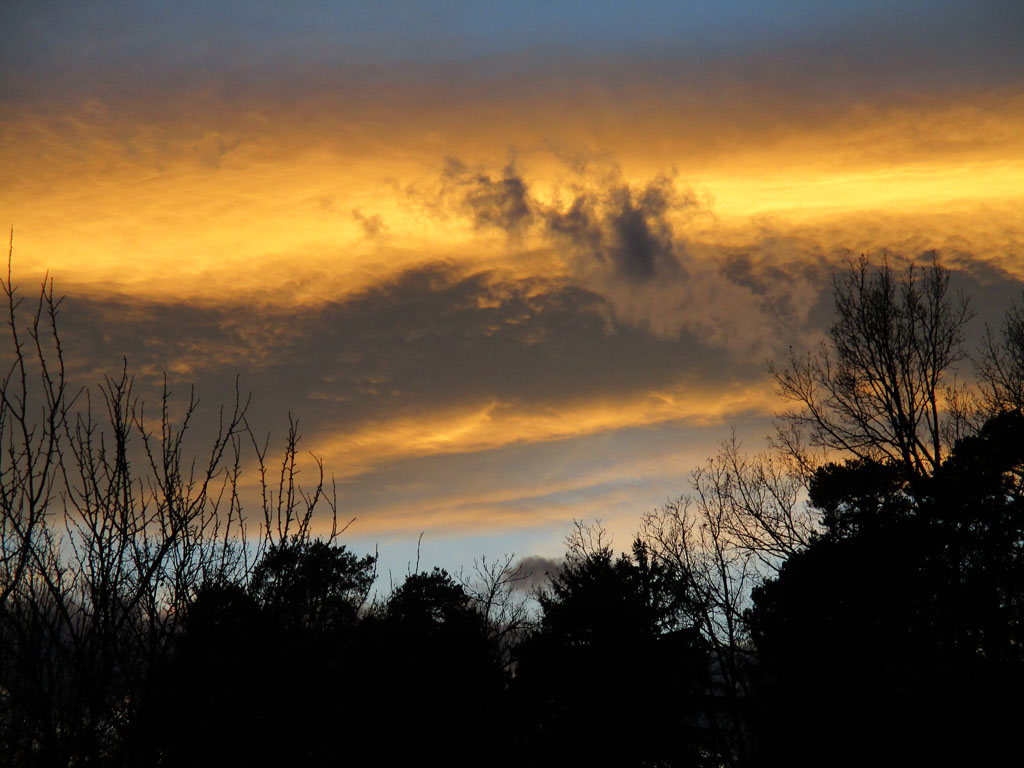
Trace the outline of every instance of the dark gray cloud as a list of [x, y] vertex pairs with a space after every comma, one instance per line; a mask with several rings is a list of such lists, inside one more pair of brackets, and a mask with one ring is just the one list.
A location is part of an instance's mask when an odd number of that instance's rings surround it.
[[227, 141], [220, 133], [210, 132], [205, 135], [192, 146], [198, 160], [204, 165], [215, 170], [220, 168], [223, 158], [239, 145], [239, 140]]
[[[279, 431], [285, 411], [299, 415], [307, 435], [352, 428], [383, 419], [416, 417], [433, 410], [489, 401], [516, 407], [573, 405], [665, 391], [688, 379], [706, 390], [763, 379], [766, 361], [825, 332], [832, 312], [830, 274], [842, 260], [810, 252], [787, 260], [777, 258], [781, 244], [767, 241], [722, 256], [711, 272], [694, 273], [693, 278], [711, 286], [704, 305], [692, 298], [691, 319], [677, 333], [659, 333], [621, 316], [608, 298], [569, 279], [512, 278], [489, 272], [466, 272], [443, 261], [409, 270], [345, 298], [314, 307], [298, 308], [146, 302], [122, 297], [92, 298], [72, 290], [62, 306], [61, 320], [69, 373], [76, 384], [97, 384], [104, 374], [120, 372], [123, 356], [138, 379], [137, 394], [154, 400], [166, 371], [172, 391], [183, 397], [194, 382], [205, 403], [231, 402], [237, 376], [243, 392], [254, 392], [254, 425]], [[976, 339], [986, 322], [997, 327], [1005, 310], [1020, 295], [1021, 283], [997, 267], [973, 261], [962, 253], [954, 259], [954, 283], [972, 297], [980, 316], [971, 335]], [[769, 340], [754, 353], [733, 342], [739, 317]], [[384, 484], [394, 489], [402, 482], [397, 474]], [[664, 281], [653, 281], [651, 290], [662, 291]], [[705, 304], [718, 314], [701, 316]]]
[[803, 333], [823, 327], [831, 308], [828, 304], [831, 274], [836, 265], [835, 259], [830, 259], [819, 252], [798, 251], [803, 258], [773, 261], [771, 245], [766, 244], [746, 251], [725, 254], [722, 260], [721, 273], [727, 280], [749, 291], [754, 305], [767, 323], [780, 332], [790, 331]]
[[700, 373], [701, 380], [725, 382], [758, 374], [760, 362], [744, 363], [684, 332], [673, 338], [657, 337], [638, 327], [618, 321], [604, 298], [569, 282], [534, 278], [513, 280], [485, 272], [468, 274], [450, 265], [439, 263], [407, 271], [354, 295], [316, 307], [285, 310], [271, 307], [206, 306], [108, 298], [102, 300], [71, 294], [64, 307], [66, 347], [76, 381], [96, 382], [105, 371], [119, 369], [122, 355], [128, 356], [129, 366], [156, 386], [165, 370], [177, 388], [196, 381], [201, 391], [222, 398], [233, 391], [235, 376], [263, 402], [300, 413], [308, 424], [352, 427], [375, 418], [416, 415], [428, 409], [493, 399], [506, 403], [565, 403], [592, 398], [611, 398], [670, 387], [684, 375]]
[[649, 187], [637, 201], [628, 189], [617, 190], [617, 209], [609, 218], [610, 229], [613, 234], [609, 250], [611, 259], [620, 273], [634, 280], [648, 280], [659, 274], [678, 268], [674, 253], [671, 227], [664, 218], [667, 208], [663, 190], [657, 187]]
[[519, 591], [526, 592], [532, 592], [547, 585], [551, 577], [556, 575], [562, 569], [562, 560], [534, 555], [521, 558], [516, 564], [525, 577], [515, 583], [514, 588]]
[[695, 206], [696, 202], [691, 196], [679, 194], [669, 179], [660, 177], [640, 189], [618, 184], [604, 193], [586, 193], [578, 195], [566, 209], [554, 207], [546, 212], [547, 229], [554, 237], [564, 239], [573, 250], [611, 268], [618, 276], [634, 282], [645, 282], [655, 278], [680, 277], [683, 269], [676, 257], [677, 244], [667, 217], [671, 211]]
[[995, 265], [971, 260], [957, 265], [951, 281], [955, 289], [962, 291], [967, 297], [973, 297], [973, 308], [981, 320], [990, 324], [997, 323], [1002, 320], [1003, 315], [1012, 303], [1020, 301], [1024, 284], [1018, 277]]
[[486, 172], [470, 170], [459, 158], [448, 157], [442, 176], [445, 186], [450, 188], [457, 198], [459, 207], [471, 217], [477, 227], [494, 227], [513, 235], [521, 233], [532, 221], [535, 202], [530, 197], [527, 185], [512, 163], [506, 166], [500, 178], [493, 179]]
[[[434, 409], [491, 399], [516, 407], [573, 405], [591, 399], [613, 404], [618, 397], [648, 393], [689, 380], [704, 391], [765, 379], [765, 355], [743, 355], [696, 327], [670, 337], [618, 319], [607, 298], [567, 280], [513, 279], [489, 272], [469, 273], [444, 262], [408, 270], [355, 294], [316, 307], [292, 309], [238, 305], [211, 306], [90, 298], [73, 291], [61, 309], [66, 355], [74, 382], [95, 384], [103, 374], [119, 372], [122, 354], [139, 378], [135, 393], [153, 403], [166, 369], [179, 409], [193, 382], [203, 401], [191, 444], [201, 447], [215, 429], [218, 404], [232, 401], [237, 375], [243, 392], [253, 391], [251, 422], [258, 433], [283, 433], [287, 411], [297, 416], [307, 441], [392, 418], [415, 417]], [[592, 509], [641, 510], [672, 496], [682, 485], [687, 459], [671, 460], [676, 475], [662, 464], [688, 444], [710, 445], [721, 436], [721, 426], [696, 417], [539, 443], [517, 441], [483, 452], [384, 457], [338, 485], [345, 514], [404, 530], [458, 525], [460, 520], [500, 526], [527, 519], [547, 521]], [[767, 240], [722, 256], [711, 276], [736, 289], [748, 304], [722, 307], [723, 316], [745, 312], [771, 325], [776, 359], [805, 332], [823, 333], [831, 316], [830, 274], [841, 261], [808, 251], [805, 259], [777, 260], [782, 244]], [[981, 315], [971, 331], [972, 344], [983, 330], [982, 319], [996, 325], [1010, 302], [1020, 297], [1021, 282], [995, 266], [972, 261], [969, 254], [950, 254], [954, 284], [971, 296]], [[749, 411], [730, 414], [730, 422], [756, 421], [758, 435], [768, 430], [758, 402]], [[923, 255], [889, 255], [894, 267]], [[556, 561], [534, 562], [539, 579]]]
[[512, 162], [507, 165], [498, 177], [480, 169], [472, 169], [458, 157], [447, 157], [436, 200], [428, 199], [428, 205], [444, 205], [470, 217], [478, 228], [497, 228], [512, 236], [522, 235], [532, 225], [539, 225], [535, 230], [560, 250], [568, 249], [582, 259], [587, 270], [595, 267], [607, 270], [612, 276], [636, 283], [644, 283], [655, 278], [674, 279], [685, 276], [676, 252], [682, 244], [675, 238], [669, 216], [698, 207], [695, 197], [689, 190], [679, 190], [671, 177], [658, 177], [644, 185], [632, 185], [618, 181], [590, 183], [584, 188], [576, 184], [571, 203], [544, 204], [531, 196], [528, 182]]

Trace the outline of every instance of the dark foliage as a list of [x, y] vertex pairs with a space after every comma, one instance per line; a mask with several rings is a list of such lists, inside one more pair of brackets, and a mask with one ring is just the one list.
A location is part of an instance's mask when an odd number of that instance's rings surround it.
[[357, 558], [343, 546], [310, 539], [287, 539], [270, 547], [256, 566], [248, 588], [237, 582], [206, 584], [189, 607], [169, 651], [155, 673], [133, 743], [132, 764], [269, 766], [297, 761], [305, 765], [334, 765], [338, 746], [330, 739], [314, 736], [331, 732], [339, 721], [349, 721], [361, 714], [365, 699], [340, 695], [357, 663], [356, 651], [359, 612], [374, 578], [374, 557]]
[[525, 754], [537, 764], [686, 765], [696, 763], [706, 728], [702, 698], [708, 689], [707, 655], [701, 650], [697, 633], [687, 626], [685, 581], [650, 560], [639, 541], [630, 555], [615, 556], [607, 545], [587, 551], [571, 551], [562, 569], [551, 578], [549, 589], [538, 596], [543, 613], [538, 630], [518, 651], [519, 666], [514, 691], [516, 701], [523, 711], [528, 739]]
[[375, 578], [374, 556], [359, 558], [342, 546], [335, 546], [323, 541], [291, 538], [272, 545], [254, 569], [250, 584], [250, 592], [263, 609], [281, 626], [289, 629], [331, 634], [354, 626], [360, 609], [366, 601]]
[[266, 746], [260, 736], [276, 729], [282, 714], [266, 704], [268, 692], [275, 679], [264, 676], [269, 628], [258, 604], [240, 584], [212, 584], [202, 588], [182, 621], [182, 628], [167, 655], [156, 664], [148, 693], [141, 703], [139, 717], [128, 744], [128, 765], [263, 765]]
[[432, 763], [459, 766], [477, 765], [482, 761], [500, 765], [509, 755], [495, 751], [495, 736], [507, 728], [503, 697], [504, 680], [498, 647], [489, 638], [485, 618], [471, 602], [463, 587], [442, 570], [410, 574], [376, 614], [365, 621], [359, 647], [358, 689], [366, 692], [366, 716], [360, 721], [371, 742], [377, 745], [384, 764]]
[[1010, 755], [1018, 749], [1013, 735], [1024, 714], [1018, 691], [1024, 679], [1022, 622], [1024, 615], [1024, 503], [1021, 493], [1021, 470], [1024, 466], [1024, 417], [1013, 412], [991, 419], [977, 435], [959, 442], [950, 457], [916, 495], [910, 495], [891, 467], [856, 461], [819, 470], [812, 488], [812, 500], [822, 506], [829, 529], [820, 539], [785, 563], [778, 576], [755, 593], [755, 607], [749, 616], [760, 664], [757, 727], [763, 764], [771, 764], [782, 753], [795, 764], [921, 763], [959, 758], [969, 763]]

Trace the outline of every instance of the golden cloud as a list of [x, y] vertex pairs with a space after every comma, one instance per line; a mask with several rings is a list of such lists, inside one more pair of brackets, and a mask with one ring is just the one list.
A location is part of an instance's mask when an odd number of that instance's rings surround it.
[[339, 431], [328, 437], [319, 437], [311, 449], [340, 478], [357, 475], [381, 464], [407, 458], [495, 450], [512, 444], [555, 441], [632, 427], [650, 426], [673, 421], [684, 421], [694, 424], [723, 423], [742, 411], [768, 414], [777, 408], [777, 402], [765, 382], [745, 382], [713, 392], [701, 390], [698, 382], [685, 382], [670, 390], [644, 393], [621, 399], [574, 404], [505, 403], [494, 400], [418, 416], [379, 420], [362, 425], [355, 432]]
[[[948, 104], [932, 101], [875, 107], [853, 104], [811, 123], [796, 106], [788, 124], [782, 107], [775, 106], [770, 126], [729, 123], [729, 116], [699, 103], [681, 116], [668, 102], [639, 95], [628, 105], [584, 98], [577, 106], [555, 104], [541, 94], [525, 104], [451, 102], [442, 109], [420, 104], [370, 104], [345, 115], [339, 105], [302, 105], [286, 118], [253, 104], [228, 118], [214, 112], [148, 123], [134, 110], [90, 103], [71, 116], [29, 114], [6, 117], [0, 145], [0, 208], [15, 229], [19, 263], [28, 271], [52, 270], [64, 283], [149, 296], [214, 302], [258, 300], [284, 304], [317, 302], [359, 288], [425, 259], [450, 258], [466, 264], [551, 274], [566, 270], [564, 259], [528, 239], [512, 248], [504, 237], [481, 231], [467, 214], [422, 204], [436, 186], [441, 158], [452, 153], [493, 163], [514, 146], [517, 166], [537, 199], [549, 203], [584, 183], [642, 183], [670, 169], [704, 201], [701, 216], [678, 222], [680, 231], [700, 242], [743, 243], [767, 223], [777, 232], [808, 226], [841, 230], [835, 241], [860, 244], [865, 238], [844, 219], [870, 213], [884, 232], [887, 220], [922, 233], [950, 216], [970, 220], [979, 208], [1018, 227], [1024, 186], [1024, 98], [995, 92]], [[985, 232], [973, 231], [971, 247], [991, 250]], [[367, 236], [366, 221], [371, 219], [380, 237]]]

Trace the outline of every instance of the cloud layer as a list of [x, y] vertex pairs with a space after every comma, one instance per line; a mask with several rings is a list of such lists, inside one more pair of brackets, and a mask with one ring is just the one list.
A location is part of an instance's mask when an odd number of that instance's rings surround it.
[[736, 3], [449, 4], [326, 5], [281, 16], [274, 3], [231, 3], [189, 8], [115, 3], [5, 4], [0, 13], [7, 43], [0, 51], [0, 209], [14, 227], [15, 271], [26, 285], [49, 270], [68, 299], [63, 311], [70, 369], [78, 382], [95, 383], [127, 357], [143, 394], [156, 391], [165, 370], [177, 394], [195, 383], [207, 407], [232, 396], [236, 377], [254, 393], [253, 424], [280, 432], [286, 410], [298, 414], [305, 440], [342, 482], [343, 500], [367, 532], [549, 530], [575, 516], [625, 519], [683, 489], [686, 474], [733, 424], [756, 441], [777, 407], [764, 362], [822, 337], [831, 312], [830, 273], [852, 252], [902, 262], [937, 248], [986, 321], [994, 323], [1024, 276], [1024, 59], [1019, 55], [1024, 13], [1017, 3]]

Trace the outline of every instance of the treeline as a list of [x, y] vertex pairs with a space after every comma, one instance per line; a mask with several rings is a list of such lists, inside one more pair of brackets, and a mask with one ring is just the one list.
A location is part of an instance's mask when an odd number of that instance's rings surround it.
[[[10, 348], [0, 411], [0, 763], [21, 766], [336, 765], [366, 759], [382, 764], [719, 766], [998, 763], [1014, 756], [1024, 711], [1024, 311], [1014, 306], [971, 357], [978, 384], [956, 388], [950, 373], [968, 361], [964, 332], [972, 313], [937, 262], [901, 273], [860, 260], [835, 276], [835, 319], [821, 348], [772, 369], [781, 393], [792, 401], [766, 454], [749, 457], [732, 441], [693, 473], [687, 495], [643, 516], [630, 550], [617, 554], [598, 525], [575, 524], [563, 562], [532, 591], [523, 588], [529, 574], [512, 558], [476, 562], [468, 575], [415, 569], [386, 594], [375, 593], [376, 556], [351, 553], [343, 543], [336, 496], [323, 475], [305, 489], [297, 483], [295, 427], [277, 459], [248, 426], [244, 401], [223, 412], [214, 439], [197, 459], [185, 448], [196, 401], [175, 416], [166, 390], [156, 415], [145, 412], [125, 371], [92, 393], [68, 390], [51, 282], [29, 309], [5, 280]], [[260, 508], [255, 515], [241, 508], [241, 468], [247, 450], [258, 467]], [[334, 520], [331, 531], [316, 537], [313, 522]]]

